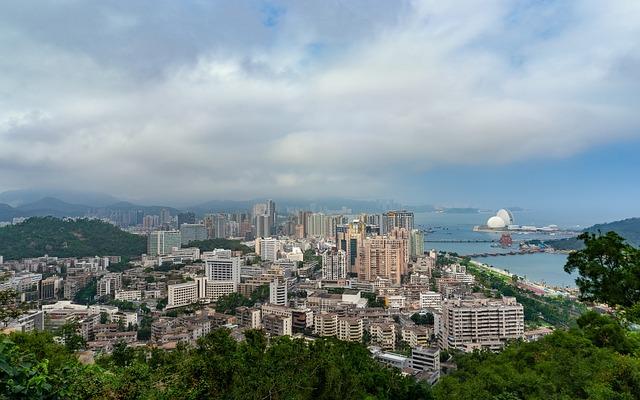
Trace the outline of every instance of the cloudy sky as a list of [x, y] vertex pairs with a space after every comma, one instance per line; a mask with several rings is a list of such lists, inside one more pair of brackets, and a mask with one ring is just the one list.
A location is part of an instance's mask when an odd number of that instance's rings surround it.
[[131, 200], [191, 203], [208, 199], [246, 199], [260, 196], [390, 198], [405, 202], [496, 207], [503, 205], [578, 205], [587, 210], [615, 209], [628, 214], [640, 214], [640, 5], [640, 1], [361, 1], [355, 0], [279, 1], [6, 1], [0, 4], [0, 190], [42, 187], [58, 187], [107, 192]]

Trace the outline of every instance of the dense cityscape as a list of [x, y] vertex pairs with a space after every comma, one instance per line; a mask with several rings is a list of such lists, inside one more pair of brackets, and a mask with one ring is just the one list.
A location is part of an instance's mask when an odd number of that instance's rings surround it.
[[[3, 316], [3, 332], [52, 332], [56, 340], [77, 352], [84, 362], [93, 362], [123, 347], [175, 350], [181, 346], [196, 346], [202, 338], [219, 329], [227, 330], [235, 341], [244, 341], [247, 331], [260, 330], [270, 339], [289, 337], [310, 341], [329, 337], [366, 346], [373, 360], [432, 386], [457, 367], [452, 355], [486, 350], [499, 351], [508, 343], [535, 341], [569, 325], [585, 308], [573, 291], [561, 292], [542, 290], [522, 278], [455, 254], [425, 248], [425, 231], [416, 228], [413, 211], [400, 210], [354, 215], [303, 211], [279, 213], [275, 201], [268, 200], [240, 213], [206, 213], [199, 217], [193, 212], [172, 213], [162, 208], [159, 216], [135, 211], [130, 219], [68, 218], [64, 221], [51, 217], [16, 218], [4, 228], [51, 223], [82, 223], [119, 226], [146, 242], [146, 251], [140, 255], [104, 254], [91, 257], [60, 257], [44, 254], [39, 257], [0, 260], [3, 277], [0, 289], [11, 295], [19, 313]], [[602, 304], [602, 313], [610, 309]]]
[[640, 400], [640, 112], [640, 0], [593, 1], [529, 0], [244, 0], [135, 0], [131, 1], [9, 0], [0, 1], [0, 400], [199, 400]]

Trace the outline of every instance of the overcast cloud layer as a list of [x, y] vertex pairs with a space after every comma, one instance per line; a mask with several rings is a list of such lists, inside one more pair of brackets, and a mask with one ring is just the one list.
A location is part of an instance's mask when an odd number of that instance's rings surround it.
[[62, 0], [49, 2], [4, 1], [0, 7], [0, 190], [45, 186], [97, 190], [132, 199], [171, 199], [250, 198], [258, 196], [390, 196], [390, 184], [444, 165], [505, 165], [520, 160], [568, 157], [607, 142], [626, 140], [640, 133], [640, 1], [523, 2], [519, 1], [329, 1], [253, 2], [149, 1], [115, 2]]

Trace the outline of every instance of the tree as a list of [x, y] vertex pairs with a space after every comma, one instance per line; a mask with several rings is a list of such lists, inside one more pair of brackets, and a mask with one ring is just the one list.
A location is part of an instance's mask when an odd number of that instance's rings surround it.
[[78, 324], [76, 323], [66, 323], [59, 329], [58, 334], [62, 339], [65, 347], [68, 351], [73, 352], [85, 347], [86, 343], [82, 336], [77, 334]]
[[10, 321], [22, 315], [29, 307], [29, 305], [20, 301], [18, 292], [12, 289], [0, 290], [0, 322], [6, 327]]
[[434, 323], [434, 317], [432, 313], [428, 313], [421, 314], [423, 313], [414, 313], [411, 317], [411, 319], [415, 324], [420, 325], [433, 325]]
[[624, 239], [613, 231], [605, 234], [594, 234], [585, 232], [577, 237], [584, 241], [585, 248], [571, 253], [564, 268], [567, 273], [578, 272], [579, 276], [576, 280], [580, 293], [581, 299], [585, 300], [605, 303], [611, 306], [629, 307], [640, 301], [640, 251], [626, 243]]
[[221, 296], [220, 296], [216, 302], [215, 308], [217, 312], [229, 314], [234, 315], [236, 307], [244, 306], [248, 306], [252, 305], [250, 300], [241, 294], [236, 292]]
[[100, 324], [105, 324], [109, 321], [109, 317], [107, 313], [103, 311], [101, 312], [100, 313]]

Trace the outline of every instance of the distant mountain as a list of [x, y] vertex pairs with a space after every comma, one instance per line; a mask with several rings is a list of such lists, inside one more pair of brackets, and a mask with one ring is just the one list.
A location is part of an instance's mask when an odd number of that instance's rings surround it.
[[[628, 218], [624, 220], [601, 224], [597, 224], [583, 230], [587, 232], [596, 233], [600, 232], [605, 233], [610, 231], [614, 231], [624, 238], [625, 238], [627, 242], [635, 247], [640, 247], [640, 218]], [[558, 250], [576, 250], [584, 248], [584, 243], [576, 238], [570, 238], [568, 239], [560, 239], [547, 241], [544, 243]]]
[[41, 199], [46, 198], [55, 198], [67, 203], [74, 204], [81, 204], [93, 207], [101, 207], [118, 202], [119, 200], [111, 195], [102, 193], [85, 191], [77, 191], [57, 189], [25, 189], [8, 191], [0, 193], [0, 203], [5, 203], [15, 207], [36, 202]]
[[35, 202], [26, 204], [16, 207], [16, 210], [24, 216], [40, 216], [69, 217], [79, 217], [86, 216], [91, 209], [91, 207], [85, 205], [73, 204], [68, 203], [56, 198], [50, 197], [45, 197]]
[[128, 257], [138, 256], [146, 251], [146, 237], [128, 233], [110, 224], [98, 220], [80, 219], [73, 221], [60, 219], [52, 217], [33, 217], [20, 224], [7, 226], [0, 229], [0, 254], [7, 259], [16, 259], [41, 256], [47, 254], [51, 256], [66, 257], [76, 257], [118, 255]]
[[446, 208], [442, 209], [442, 212], [448, 214], [476, 214], [480, 211], [479, 210], [475, 208]]
[[9, 205], [7, 204], [0, 203], [0, 221], [10, 221], [15, 217], [19, 216], [19, 212]]

